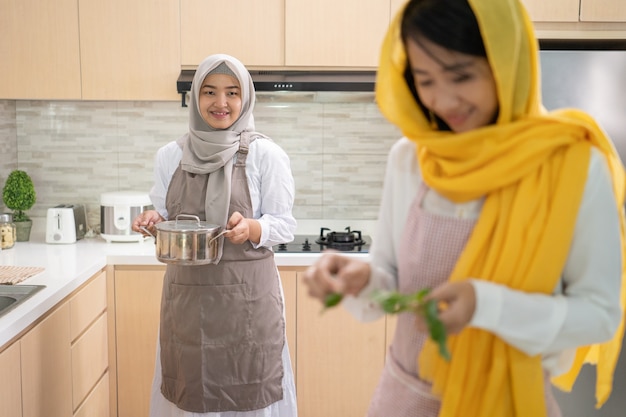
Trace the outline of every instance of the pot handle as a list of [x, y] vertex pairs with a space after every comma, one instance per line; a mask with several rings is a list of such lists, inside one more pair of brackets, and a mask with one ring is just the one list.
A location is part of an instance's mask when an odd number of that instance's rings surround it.
[[156, 239], [156, 236], [151, 232], [144, 226], [140, 226], [141, 231], [142, 230], [151, 236]]
[[230, 230], [231, 229], [224, 229], [218, 234], [209, 240], [208, 245], [209, 245], [218, 238], [222, 236]]
[[180, 214], [176, 216], [175, 221], [178, 222], [179, 217], [195, 219], [199, 225], [200, 221], [200, 220], [198, 216], [185, 214]]

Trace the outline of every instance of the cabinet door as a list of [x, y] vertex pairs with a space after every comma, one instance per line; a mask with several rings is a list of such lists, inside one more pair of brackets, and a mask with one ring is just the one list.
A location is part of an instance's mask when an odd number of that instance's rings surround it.
[[94, 0], [78, 0], [80, 15], [80, 51], [82, 71], [82, 98], [86, 100], [177, 100], [176, 81], [180, 72], [180, 21], [179, 2], [172, 0], [110, 0], [106, 1]]
[[390, 7], [389, 1], [371, 0], [314, 0], [285, 0], [286, 10], [285, 20], [286, 24], [285, 35], [286, 42], [285, 53], [286, 66], [325, 67], [377, 67], [379, 51], [385, 33], [389, 25]]
[[407, 0], [391, 0], [390, 3], [390, 20], [394, 20], [393, 19], [400, 10], [407, 2]]
[[365, 415], [383, 367], [386, 347], [384, 319], [369, 323], [360, 323], [341, 307], [336, 307], [323, 313], [321, 303], [308, 295], [306, 285], [297, 285], [297, 376], [296, 380], [299, 416], [304, 417], [332, 416], [353, 417], [361, 417]]
[[90, 280], [89, 283], [70, 299], [70, 321], [71, 341], [74, 342], [76, 338], [92, 324], [107, 308], [106, 278], [106, 274], [103, 270]]
[[78, 23], [78, 5], [76, 0], [58, 0], [53, 3], [34, 0], [0, 0], [0, 88], [0, 98], [7, 99], [81, 99], [81, 84]]
[[90, 393], [98, 384], [107, 370], [108, 366], [108, 360], [107, 317], [107, 313], [103, 313], [96, 321], [72, 346], [71, 351], [72, 367], [73, 409], [76, 410]]
[[69, 303], [62, 303], [60, 307], [32, 329], [21, 340], [21, 356], [23, 417], [38, 417], [43, 416], [72, 417], [72, 382], [71, 367]]
[[225, 2], [208, 2], [204, 0], [181, 0], [181, 47], [182, 65], [196, 67], [208, 54], [225, 53], [236, 57], [247, 66], [284, 66], [284, 0], [232, 0]]
[[20, 342], [18, 341], [0, 353], [0, 404], [3, 404], [0, 408], [0, 417], [14, 417], [22, 415], [21, 371], [20, 366]]
[[535, 22], [577, 22], [579, 19], [579, 0], [522, 0], [522, 2], [526, 7], [532, 20]]
[[77, 411], [75, 412], [74, 417], [110, 417], [115, 414], [110, 414], [109, 399], [109, 375], [107, 372], [94, 389], [85, 400]]
[[580, 13], [581, 21], [594, 22], [626, 22], [626, 1], [622, 0], [581, 0]]
[[150, 394], [156, 355], [156, 347], [159, 323], [160, 302], [165, 267], [135, 267], [115, 268], [115, 314], [117, 342], [116, 346], [117, 356], [117, 377], [118, 417], [148, 417]]

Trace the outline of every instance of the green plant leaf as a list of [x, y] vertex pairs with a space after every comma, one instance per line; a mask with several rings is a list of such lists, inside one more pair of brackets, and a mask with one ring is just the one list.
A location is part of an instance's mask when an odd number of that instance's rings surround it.
[[381, 291], [375, 292], [372, 296], [372, 300], [376, 302], [381, 306], [382, 310], [389, 314], [395, 314], [403, 312], [410, 312], [421, 315], [425, 318], [429, 331], [430, 338], [438, 344], [440, 354], [445, 360], [449, 361], [451, 356], [446, 343], [447, 335], [443, 324], [438, 317], [438, 309], [435, 300], [430, 300], [424, 303], [423, 299], [428, 293], [430, 289], [423, 289], [411, 294], [404, 294], [393, 291]]
[[340, 293], [330, 293], [325, 296], [323, 304], [325, 304], [324, 305], [320, 313], [322, 313], [328, 309], [337, 305], [342, 301], [343, 297], [344, 296]]
[[25, 212], [33, 206], [36, 200], [36, 194], [32, 180], [26, 172], [21, 170], [14, 170], [8, 176], [4, 186], [2, 194], [4, 205], [13, 211], [13, 221], [18, 222], [31, 220]]

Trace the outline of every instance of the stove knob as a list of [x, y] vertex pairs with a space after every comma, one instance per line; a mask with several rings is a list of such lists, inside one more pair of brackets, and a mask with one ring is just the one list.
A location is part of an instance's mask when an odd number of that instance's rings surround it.
[[281, 251], [286, 251], [287, 249], [287, 245], [284, 243], [282, 243], [278, 245], [278, 250]]

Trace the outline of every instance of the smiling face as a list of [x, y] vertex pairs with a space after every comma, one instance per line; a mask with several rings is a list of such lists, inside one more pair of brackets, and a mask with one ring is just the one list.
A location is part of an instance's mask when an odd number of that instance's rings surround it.
[[419, 44], [411, 39], [407, 40], [406, 46], [408, 59], [410, 64], [418, 95], [425, 107], [439, 117], [449, 126], [451, 130], [458, 133], [465, 132], [493, 123], [498, 110], [498, 100], [495, 81], [488, 62], [486, 58], [462, 53], [449, 50], [422, 38]]
[[235, 123], [241, 114], [242, 106], [241, 90], [239, 81], [235, 78], [229, 75], [223, 74], [210, 74], [204, 80], [200, 89], [198, 101], [199, 110], [203, 119], [207, 124], [216, 129], [227, 129]]

